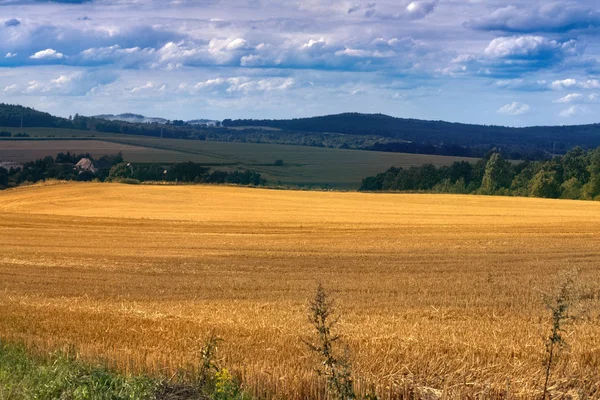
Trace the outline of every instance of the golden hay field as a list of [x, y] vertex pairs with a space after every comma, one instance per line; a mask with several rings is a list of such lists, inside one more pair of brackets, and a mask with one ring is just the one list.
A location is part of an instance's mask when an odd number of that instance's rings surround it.
[[[225, 340], [220, 346], [224, 364], [243, 377], [245, 389], [260, 396], [296, 399], [319, 396], [316, 362], [301, 339], [311, 336], [306, 307], [319, 281], [333, 292], [341, 318], [339, 329], [352, 351], [352, 365], [359, 390], [367, 391], [373, 381], [383, 398], [395, 397], [408, 383], [451, 398], [539, 398], [545, 353], [544, 339], [549, 333], [549, 316], [539, 293], [556, 287], [561, 272], [578, 268], [589, 298], [597, 296], [600, 283], [600, 203], [533, 199], [444, 195], [402, 195], [282, 191], [206, 186], [138, 186], [72, 183], [26, 187], [0, 192], [0, 275], [0, 337], [21, 340], [44, 349], [74, 344], [84, 358], [105, 360], [124, 371], [170, 375], [178, 369], [196, 361], [201, 343], [212, 331]], [[552, 378], [553, 393], [592, 394], [600, 385], [600, 307], [587, 300], [588, 311], [566, 329], [567, 347], [562, 353]]]

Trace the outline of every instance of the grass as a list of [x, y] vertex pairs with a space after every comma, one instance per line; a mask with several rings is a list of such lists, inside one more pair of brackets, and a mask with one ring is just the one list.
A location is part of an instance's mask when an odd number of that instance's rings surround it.
[[[328, 187], [342, 189], [357, 189], [364, 177], [376, 175], [392, 166], [401, 167], [419, 166], [428, 163], [432, 163], [437, 166], [448, 165], [455, 161], [465, 160], [465, 158], [427, 155], [377, 152], [270, 144], [213, 142], [100, 133], [95, 132], [93, 139], [90, 132], [53, 129], [45, 131], [41, 128], [25, 128], [21, 130], [28, 133], [34, 137], [24, 140], [0, 140], [0, 160], [29, 161], [49, 155], [54, 156], [59, 152], [90, 153], [94, 156], [122, 152], [127, 161], [142, 163], [147, 162], [169, 163], [191, 161], [202, 163], [228, 170], [236, 168], [251, 169], [261, 173], [273, 184], [309, 187]], [[69, 140], [38, 140], [49, 135]], [[277, 160], [282, 160], [284, 165], [274, 165]]]
[[181, 368], [198, 364], [203, 342], [213, 334], [223, 339], [218, 348], [223, 363], [249, 393], [259, 398], [320, 399], [325, 382], [314, 373], [318, 361], [302, 340], [312, 336], [307, 304], [319, 282], [332, 291], [340, 319], [335, 327], [350, 349], [352, 374], [357, 397], [375, 391], [381, 399], [398, 398], [406, 389], [454, 398], [541, 399], [547, 356], [545, 345], [552, 323], [540, 292], [549, 292], [561, 283], [557, 277], [566, 269], [577, 269], [589, 295], [588, 315], [563, 326], [568, 345], [553, 362], [548, 391], [554, 399], [563, 396], [597, 397], [600, 384], [600, 309], [597, 300], [600, 279], [598, 241], [600, 234], [600, 203], [522, 198], [439, 195], [378, 194], [283, 191], [203, 186], [160, 186], [72, 183], [11, 189], [0, 193], [0, 337], [20, 341], [41, 350], [75, 344], [83, 361], [110, 360], [108, 367], [125, 375], [174, 376]]
[[50, 356], [31, 356], [23, 346], [0, 343], [0, 398], [5, 400], [34, 399], [66, 399], [81, 400], [85, 399], [140, 400], [155, 398], [157, 383], [148, 378], [136, 377], [128, 378], [109, 371], [102, 367], [90, 366], [80, 362], [64, 353], [55, 353]]

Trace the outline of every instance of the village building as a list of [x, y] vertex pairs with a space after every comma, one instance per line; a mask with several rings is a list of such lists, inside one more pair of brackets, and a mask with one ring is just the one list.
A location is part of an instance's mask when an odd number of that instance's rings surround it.
[[86, 172], [90, 172], [96, 174], [98, 170], [96, 168], [91, 160], [87, 158], [83, 158], [75, 165], [75, 169], [79, 171], [79, 173]]

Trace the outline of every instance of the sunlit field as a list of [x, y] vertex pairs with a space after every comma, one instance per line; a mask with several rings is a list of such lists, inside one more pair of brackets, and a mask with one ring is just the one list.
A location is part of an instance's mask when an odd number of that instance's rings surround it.
[[266, 398], [317, 398], [322, 395], [322, 383], [315, 372], [319, 362], [301, 340], [312, 337], [306, 307], [320, 281], [336, 300], [340, 334], [349, 346], [357, 390], [363, 394], [375, 389], [381, 398], [399, 398], [408, 386], [424, 396], [459, 398], [540, 398], [544, 375], [545, 341], [550, 332], [550, 312], [545, 308], [541, 293], [554, 291], [566, 272], [578, 270], [582, 288], [580, 317], [565, 326], [565, 342], [551, 376], [552, 395], [600, 395], [600, 331], [598, 297], [600, 282], [600, 203], [519, 198], [440, 195], [407, 195], [284, 191], [207, 186], [158, 186], [72, 183], [18, 188], [0, 192], [0, 337], [48, 350], [74, 345], [83, 360], [100, 360], [121, 371], [171, 377], [179, 370], [198, 364], [198, 351], [211, 332], [220, 337], [221, 362], [242, 379], [244, 390]]

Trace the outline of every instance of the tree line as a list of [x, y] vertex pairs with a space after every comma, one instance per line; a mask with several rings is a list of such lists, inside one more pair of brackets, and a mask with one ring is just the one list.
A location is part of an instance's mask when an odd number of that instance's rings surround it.
[[446, 193], [498, 195], [574, 199], [597, 199], [600, 195], [600, 147], [593, 150], [586, 150], [576, 147], [562, 156], [558, 156], [546, 161], [528, 161], [517, 163], [508, 161], [496, 152], [492, 152], [476, 163], [456, 162], [449, 166], [436, 167], [431, 164], [406, 169], [393, 167], [375, 176], [365, 178], [359, 190], [364, 191], [434, 192]]
[[[239, 170], [229, 171], [213, 170], [200, 164], [191, 162], [177, 163], [165, 165], [161, 164], [134, 164], [125, 162], [121, 154], [115, 155], [106, 155], [96, 159], [89, 154], [82, 154], [76, 155], [68, 153], [60, 153], [55, 157], [48, 157], [25, 163], [22, 168], [7, 170], [0, 167], [0, 189], [17, 186], [27, 183], [34, 183], [51, 179], [71, 181], [86, 181], [138, 183], [148, 181], [156, 181], [180, 183], [198, 183], [231, 184], [251, 186], [266, 185], [266, 180], [257, 172], [246, 170]], [[94, 169], [77, 168], [77, 163], [85, 158], [89, 159], [93, 163]]]

